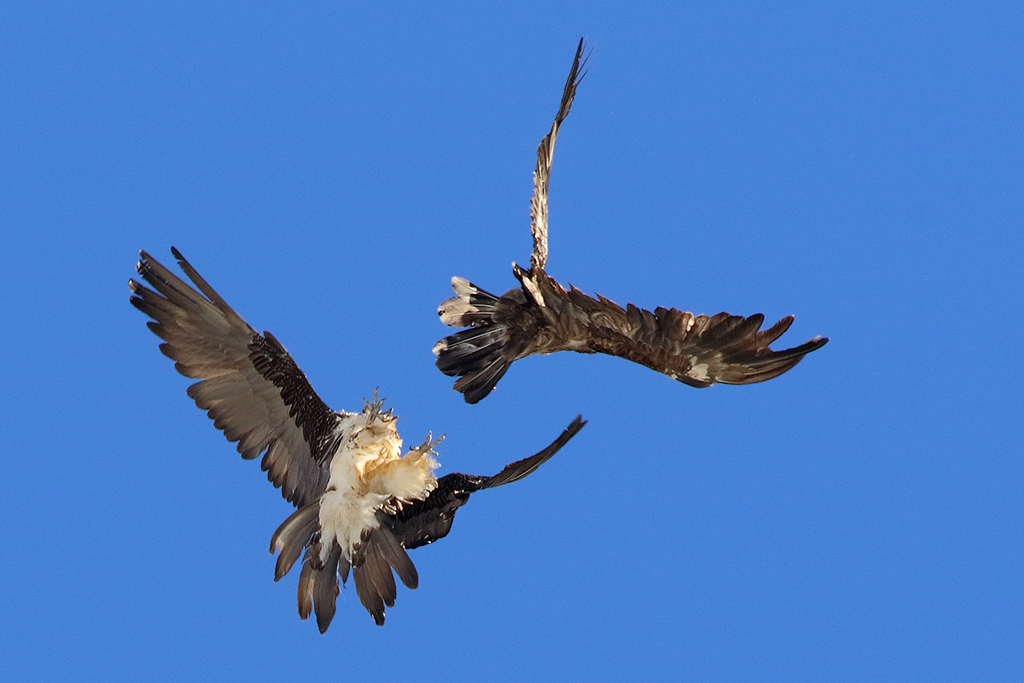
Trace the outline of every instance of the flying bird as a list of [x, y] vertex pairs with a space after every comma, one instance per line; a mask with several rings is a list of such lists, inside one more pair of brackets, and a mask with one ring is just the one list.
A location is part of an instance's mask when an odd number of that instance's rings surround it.
[[457, 276], [451, 280], [456, 296], [443, 302], [438, 310], [442, 322], [449, 326], [466, 328], [435, 343], [436, 365], [447, 376], [458, 376], [453, 387], [464, 395], [466, 403], [477, 403], [489, 394], [514, 361], [533, 355], [569, 350], [584, 353], [604, 353], [636, 362], [691, 386], [703, 388], [715, 384], [751, 384], [769, 380], [791, 369], [808, 353], [822, 347], [829, 340], [818, 336], [796, 347], [778, 351], [769, 348], [794, 322], [790, 315], [762, 331], [763, 313], [745, 317], [722, 312], [710, 317], [659, 306], [652, 312], [629, 303], [625, 309], [602, 296], [590, 297], [570, 285], [568, 292], [545, 271], [548, 253], [548, 190], [555, 143], [560, 126], [570, 111], [577, 87], [585, 74], [584, 42], [581, 38], [552, 128], [538, 146], [531, 209], [532, 254], [529, 270], [512, 263], [519, 285], [498, 297]]
[[147, 326], [165, 342], [159, 346], [183, 376], [199, 380], [186, 391], [246, 460], [263, 455], [262, 466], [271, 482], [298, 509], [281, 524], [271, 539], [271, 553], [278, 552], [274, 581], [281, 579], [305, 551], [298, 583], [298, 612], [304, 620], [314, 611], [320, 631], [325, 632], [334, 616], [339, 587], [352, 574], [358, 598], [379, 626], [384, 624], [385, 607], [393, 607], [396, 596], [395, 574], [410, 590], [418, 587], [418, 574], [406, 551], [447, 536], [457, 510], [473, 492], [514, 482], [533, 472], [567, 443], [586, 423], [578, 416], [554, 442], [533, 456], [510, 464], [494, 477], [454, 474], [435, 478], [435, 447], [441, 440], [430, 437], [403, 455], [395, 417], [375, 396], [357, 413], [333, 411], [321, 400], [284, 347], [270, 332], [257, 333], [220, 297], [175, 248], [171, 252], [198, 291], [143, 251], [136, 270], [151, 288], [130, 279], [131, 303], [152, 319]]

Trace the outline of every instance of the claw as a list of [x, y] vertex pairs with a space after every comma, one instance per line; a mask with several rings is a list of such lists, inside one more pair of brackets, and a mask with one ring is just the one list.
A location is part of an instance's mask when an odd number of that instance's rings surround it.
[[432, 441], [432, 432], [428, 432], [428, 435], [421, 445], [410, 449], [410, 453], [418, 453], [422, 455], [438, 455], [433, 449], [445, 439], [445, 434]]

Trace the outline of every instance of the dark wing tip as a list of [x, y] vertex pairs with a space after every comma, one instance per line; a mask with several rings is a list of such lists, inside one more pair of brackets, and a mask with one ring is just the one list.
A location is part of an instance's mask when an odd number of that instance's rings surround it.
[[775, 352], [776, 357], [801, 357], [822, 347], [830, 340], [826, 337], [822, 337], [818, 336], [813, 338], [794, 348]]
[[545, 448], [533, 455], [508, 465], [499, 473], [485, 480], [480, 487], [481, 489], [499, 486], [519, 480], [529, 475], [553, 456], [587, 424], [579, 414], [559, 437]]

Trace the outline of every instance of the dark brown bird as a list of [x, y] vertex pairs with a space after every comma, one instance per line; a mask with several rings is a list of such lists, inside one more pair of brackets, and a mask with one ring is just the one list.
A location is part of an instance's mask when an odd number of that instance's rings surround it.
[[283, 346], [267, 331], [261, 335], [240, 318], [180, 254], [172, 249], [176, 260], [197, 288], [198, 292], [143, 251], [136, 269], [151, 289], [130, 279], [131, 303], [153, 320], [147, 326], [164, 341], [159, 347], [182, 375], [199, 380], [186, 391], [246, 460], [262, 456], [262, 467], [269, 479], [297, 509], [273, 534], [270, 550], [280, 552], [275, 571], [275, 582], [285, 575], [305, 550], [298, 586], [298, 611], [303, 620], [314, 610], [321, 633], [327, 630], [335, 612], [340, 576], [343, 584], [351, 571], [359, 599], [379, 626], [384, 624], [384, 606], [393, 607], [397, 592], [393, 571], [408, 588], [417, 588], [418, 574], [406, 551], [447, 536], [457, 509], [466, 503], [471, 493], [516, 481], [530, 474], [566, 444], [586, 423], [578, 416], [556, 440], [537, 454], [513, 463], [493, 477], [453, 474], [436, 479], [433, 447], [441, 441], [428, 439], [402, 456], [395, 418], [375, 397], [358, 413], [334, 412], [321, 400]]
[[566, 350], [584, 353], [604, 353], [636, 362], [696, 388], [716, 384], [751, 384], [771, 379], [791, 369], [808, 353], [822, 347], [829, 339], [818, 337], [796, 347], [778, 352], [768, 347], [790, 327], [794, 316], [788, 316], [762, 331], [763, 313], [745, 317], [724, 313], [708, 316], [659, 307], [652, 312], [629, 303], [625, 309], [598, 294], [595, 299], [570, 286], [568, 291], [547, 274], [548, 191], [554, 147], [559, 128], [569, 112], [577, 87], [585, 74], [584, 44], [581, 38], [552, 128], [538, 148], [531, 207], [533, 246], [530, 269], [524, 269], [513, 263], [513, 273], [521, 285], [498, 297], [457, 276], [451, 283], [456, 296], [443, 302], [438, 311], [444, 325], [469, 328], [441, 339], [434, 347], [437, 367], [446, 375], [459, 377], [453, 387], [471, 404], [486, 397], [514, 361], [535, 354], [547, 354]]

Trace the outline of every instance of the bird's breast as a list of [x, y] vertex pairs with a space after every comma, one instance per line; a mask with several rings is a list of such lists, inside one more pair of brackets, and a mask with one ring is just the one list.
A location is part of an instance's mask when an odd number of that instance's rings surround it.
[[437, 484], [432, 471], [439, 465], [430, 455], [414, 450], [404, 456], [399, 455], [402, 441], [394, 430], [375, 439], [344, 439], [331, 462], [328, 487], [320, 502], [321, 555], [326, 555], [335, 540], [340, 546], [346, 558], [351, 558], [365, 531], [377, 527], [376, 510], [395, 501], [409, 501], [424, 499]]

